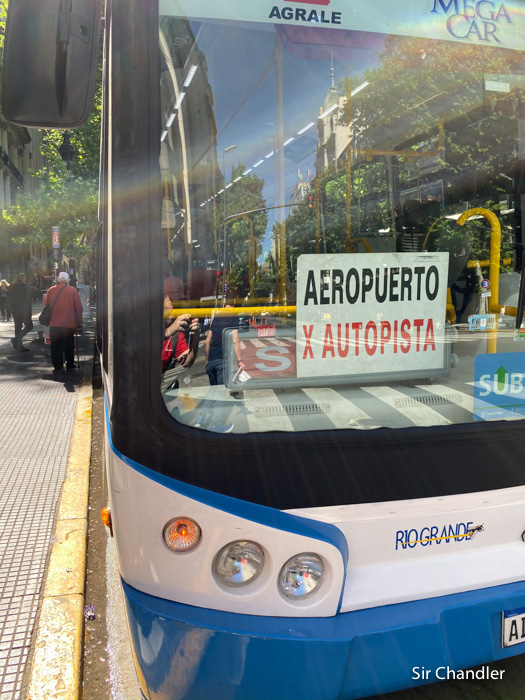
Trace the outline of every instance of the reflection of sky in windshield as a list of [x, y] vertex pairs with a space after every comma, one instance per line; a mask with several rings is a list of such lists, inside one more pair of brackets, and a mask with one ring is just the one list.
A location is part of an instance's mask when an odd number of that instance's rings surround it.
[[[275, 29], [272, 24], [256, 30], [247, 25], [211, 24], [192, 22], [191, 26], [199, 48], [206, 56], [207, 78], [212, 90], [217, 131], [217, 154], [222, 171], [222, 150], [236, 144], [236, 149], [225, 154], [226, 175], [229, 180], [232, 168], [241, 162], [265, 181], [263, 193], [269, 207], [274, 204], [274, 156], [267, 157], [273, 150], [274, 140], [278, 129], [276, 107], [276, 73], [274, 65], [246, 101], [232, 120], [232, 114], [249, 94], [272, 58], [275, 44]], [[284, 141], [292, 138], [285, 148], [285, 200], [288, 201], [298, 181], [298, 169], [306, 181], [309, 169], [314, 178], [317, 140], [317, 117], [331, 85], [331, 61], [327, 59], [304, 59], [295, 57], [283, 46], [283, 69]], [[362, 63], [352, 66], [333, 60], [335, 83], [348, 75], [357, 78], [367, 68]], [[268, 232], [275, 220], [275, 211], [268, 211]], [[300, 136], [297, 132], [313, 121], [313, 125]]]

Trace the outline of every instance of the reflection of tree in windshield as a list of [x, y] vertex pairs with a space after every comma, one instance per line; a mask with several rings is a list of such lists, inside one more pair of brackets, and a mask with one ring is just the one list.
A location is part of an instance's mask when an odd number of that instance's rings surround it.
[[[382, 54], [383, 66], [364, 74], [370, 85], [352, 100], [352, 116], [353, 148], [359, 151], [366, 148], [419, 151], [436, 135], [440, 118], [446, 118], [445, 152], [441, 164], [441, 174], [455, 189], [446, 188], [448, 202], [465, 198], [465, 188], [470, 198], [485, 194], [487, 189], [505, 191], [504, 182], [492, 182], [493, 178], [514, 159], [517, 140], [516, 112], [522, 97], [522, 90], [517, 87], [517, 62], [523, 58], [522, 52], [412, 38], [390, 37], [387, 42], [387, 51]], [[491, 75], [504, 75], [511, 88], [509, 92], [489, 92], [484, 85]], [[344, 93], [345, 86], [341, 83], [338, 88]]]
[[[224, 201], [226, 214], [225, 225], [225, 244], [221, 230], [221, 259], [224, 255], [227, 273], [226, 280], [229, 294], [242, 298], [246, 296], [249, 290], [251, 278], [254, 278], [254, 273], [250, 274], [250, 266], [256, 263], [261, 242], [264, 236], [268, 222], [268, 214], [264, 211], [245, 214], [255, 209], [262, 209], [267, 205], [263, 196], [264, 181], [254, 172], [241, 177], [246, 170], [246, 166], [239, 162], [232, 170], [231, 176], [228, 181], [232, 186], [227, 188], [217, 199], [217, 206], [219, 211], [224, 212]], [[251, 234], [257, 243], [250, 240]]]
[[[330, 115], [318, 120], [318, 133], [316, 182], [309, 183], [316, 194], [314, 216], [302, 208], [293, 209], [287, 219], [288, 273], [293, 279], [297, 256], [306, 252], [336, 252], [345, 250], [345, 231], [350, 227], [352, 237], [403, 232], [404, 201], [415, 198], [419, 202], [435, 200], [436, 206], [433, 221], [422, 221], [422, 242], [432, 222], [452, 206], [468, 201], [496, 210], [500, 207], [497, 197], [511, 191], [513, 171], [518, 167], [517, 115], [523, 112], [519, 62], [522, 52], [405, 37], [387, 37], [381, 66], [350, 80], [339, 80], [336, 92], [323, 106]], [[487, 251], [486, 236], [479, 240], [479, 226], [471, 223], [470, 246], [478, 256]], [[489, 79], [507, 81], [508, 92], [492, 92], [484, 87]], [[350, 217], [346, 211], [347, 177], [351, 177], [351, 200]], [[435, 231], [455, 229], [454, 223], [444, 221]], [[345, 105], [349, 105], [352, 123], [349, 127]], [[325, 156], [331, 147], [332, 156]]]

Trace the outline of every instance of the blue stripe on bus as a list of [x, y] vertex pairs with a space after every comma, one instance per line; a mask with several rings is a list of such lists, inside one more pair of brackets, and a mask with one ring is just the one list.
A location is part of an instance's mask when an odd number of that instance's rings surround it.
[[110, 429], [107, 404], [105, 399], [106, 427], [110, 448], [118, 458], [131, 468], [157, 483], [171, 490], [211, 507], [256, 523], [302, 536], [326, 542], [338, 549], [341, 555], [345, 573], [347, 568], [348, 556], [348, 547], [346, 539], [341, 531], [334, 525], [287, 513], [265, 506], [244, 501], [200, 488], [161, 474], [138, 463], [122, 454], [113, 444]]

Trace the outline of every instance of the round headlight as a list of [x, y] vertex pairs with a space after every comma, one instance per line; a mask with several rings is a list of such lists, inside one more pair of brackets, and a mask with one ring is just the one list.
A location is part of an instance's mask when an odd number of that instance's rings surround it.
[[263, 569], [264, 561], [264, 553], [262, 549], [258, 544], [248, 541], [237, 541], [229, 544], [219, 551], [214, 560], [213, 565], [213, 571], [218, 580], [225, 585], [233, 587], [239, 587], [252, 582], [257, 578]]
[[312, 553], [303, 553], [292, 558], [283, 566], [279, 575], [279, 586], [282, 593], [287, 597], [294, 600], [303, 600], [309, 597], [319, 589], [324, 577], [324, 566], [320, 557]]
[[190, 518], [178, 517], [168, 522], [164, 529], [164, 540], [169, 548], [177, 552], [187, 552], [194, 548], [200, 540], [201, 534], [201, 530], [198, 524]]

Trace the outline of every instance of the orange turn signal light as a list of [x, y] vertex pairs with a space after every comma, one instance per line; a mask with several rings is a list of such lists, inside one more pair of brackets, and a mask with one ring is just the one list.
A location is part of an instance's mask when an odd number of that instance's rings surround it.
[[101, 511], [101, 517], [104, 524], [109, 528], [112, 537], [113, 535], [112, 520], [111, 511], [109, 507], [104, 507]]
[[198, 543], [201, 537], [201, 530], [198, 524], [192, 519], [185, 517], [179, 517], [168, 522], [164, 529], [164, 539], [168, 547], [174, 551], [179, 552], [187, 552], [194, 548]]

